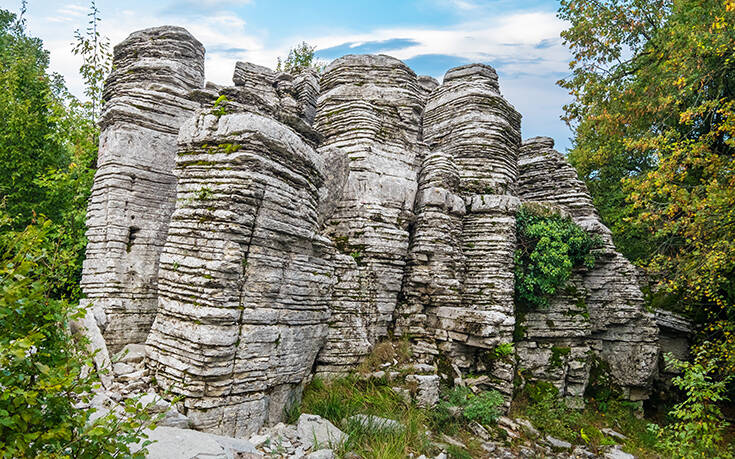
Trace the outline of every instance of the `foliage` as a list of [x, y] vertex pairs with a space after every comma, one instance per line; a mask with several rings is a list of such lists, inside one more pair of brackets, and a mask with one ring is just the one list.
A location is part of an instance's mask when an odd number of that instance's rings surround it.
[[493, 351], [495, 358], [502, 359], [506, 358], [514, 354], [515, 351], [513, 343], [509, 342], [505, 342], [507, 343], [502, 343], [497, 346]]
[[112, 56], [109, 50], [109, 39], [101, 35], [98, 29], [101, 21], [100, 13], [94, 0], [91, 0], [88, 25], [84, 33], [78, 29], [74, 32], [75, 42], [72, 51], [74, 55], [79, 55], [83, 57], [83, 63], [80, 68], [80, 73], [85, 83], [85, 94], [88, 98], [88, 108], [93, 119], [98, 119], [101, 111], [104, 82], [111, 69]]
[[[94, 387], [98, 383], [97, 374], [92, 369], [91, 357], [85, 354], [83, 343], [71, 338], [68, 321], [80, 318], [85, 313], [65, 300], [53, 298], [53, 277], [48, 275], [69, 259], [58, 239], [53, 238], [53, 223], [42, 218], [21, 232], [7, 231], [11, 219], [3, 213], [0, 221], [4, 230], [0, 245], [0, 335], [0, 385], [3, 389], [0, 398], [0, 457], [117, 457], [130, 454], [130, 446], [146, 436], [142, 431], [155, 420], [145, 407], [131, 398], [122, 408], [124, 415], [110, 414], [90, 422], [94, 409], [83, 410], [75, 407], [76, 403], [88, 403]], [[144, 457], [142, 450], [132, 457]]]
[[277, 58], [277, 71], [280, 71], [288, 73], [297, 74], [307, 69], [313, 69], [319, 72], [323, 70], [324, 66], [322, 63], [315, 59], [315, 54], [316, 46], [312, 46], [305, 42], [304, 42], [289, 50], [288, 57], [284, 60]]
[[641, 458], [660, 457], [655, 448], [656, 443], [654, 435], [647, 431], [648, 421], [638, 418], [634, 409], [626, 403], [618, 400], [609, 400], [604, 411], [598, 410], [594, 403], [588, 402], [584, 410], [578, 410], [567, 407], [555, 386], [545, 381], [528, 383], [512, 403], [510, 415], [530, 420], [534, 426], [544, 434], [577, 444], [585, 443], [588, 449], [599, 454], [604, 446], [614, 444], [616, 439], [605, 436], [600, 430], [607, 427], [619, 432], [628, 437], [623, 448]]
[[46, 73], [49, 63], [48, 53], [44, 51], [40, 40], [25, 35], [23, 22], [17, 19], [14, 14], [0, 9], [0, 201], [4, 201], [8, 212], [13, 216], [17, 228], [22, 228], [31, 221], [33, 213], [42, 211], [52, 218], [58, 215], [54, 201], [50, 203], [42, 188], [34, 179], [49, 169], [61, 167], [69, 161], [69, 153], [61, 138], [60, 113], [64, 111], [59, 97], [63, 84], [58, 76], [50, 76]]
[[517, 214], [517, 234], [518, 248], [515, 255], [515, 295], [516, 305], [525, 308], [544, 308], [549, 306], [549, 298], [566, 285], [574, 270], [584, 267], [591, 268], [596, 260], [592, 251], [601, 244], [600, 238], [591, 236], [569, 218], [553, 214], [544, 214], [524, 205]]
[[616, 242], [623, 252], [645, 269], [655, 284], [655, 294], [672, 298], [667, 303], [692, 316], [703, 328], [697, 347], [721, 362], [718, 371], [723, 375], [735, 372], [735, 340], [732, 333], [735, 314], [735, 177], [733, 162], [735, 147], [735, 3], [731, 0], [605, 0], [562, 0], [559, 16], [572, 24], [562, 35], [573, 53], [572, 76], [560, 82], [574, 96], [574, 102], [565, 107], [567, 120], [573, 125], [576, 137], [570, 157], [590, 188], [605, 222], [611, 227]]
[[[372, 379], [367, 381], [350, 376], [327, 382], [316, 377], [305, 390], [299, 411], [320, 415], [340, 427], [349, 435], [349, 440], [336, 451], [341, 454], [351, 451], [363, 457], [399, 458], [406, 457], [411, 453], [417, 455], [433, 451], [424, 426], [429, 420], [428, 413], [405, 400], [384, 381]], [[343, 424], [343, 420], [355, 414], [369, 414], [394, 419], [402, 423], [406, 428], [385, 431], [366, 428], [359, 423], [351, 423]]]
[[674, 418], [674, 422], [662, 428], [654, 424], [648, 429], [657, 436], [659, 446], [669, 457], [688, 458], [733, 457], [732, 451], [723, 450], [724, 433], [729, 424], [725, 420], [718, 404], [725, 400], [726, 383], [734, 376], [730, 375], [725, 379], [716, 381], [711, 378], [715, 366], [712, 360], [700, 357], [696, 358], [694, 362], [682, 362], [675, 359], [669, 353], [665, 357], [667, 366], [680, 370], [681, 374], [673, 379], [673, 384], [685, 393], [686, 399], [675, 406], [669, 414]]
[[487, 425], [495, 423], [502, 414], [501, 410], [504, 402], [503, 396], [498, 392], [494, 390], [482, 392], [475, 396], [469, 398], [468, 402], [463, 411], [463, 415], [469, 420], [478, 422]]
[[71, 338], [69, 321], [81, 318], [85, 312], [78, 307], [82, 261], [86, 244], [84, 218], [96, 161], [98, 133], [95, 123], [100, 99], [105, 46], [100, 43], [96, 27], [99, 17], [93, 2], [91, 41], [78, 44], [77, 50], [84, 57], [83, 76], [88, 85], [97, 85], [96, 92], [87, 92], [94, 101], [83, 104], [68, 93], [60, 76], [48, 74], [48, 55], [39, 39], [26, 36], [24, 20], [0, 9], [0, 388], [0, 457], [144, 457], [145, 449], [132, 454], [130, 447], [145, 438], [144, 429], [156, 423], [150, 412], [135, 399], [129, 399], [106, 415], [95, 413], [95, 408], [85, 408], [99, 382], [84, 340]]

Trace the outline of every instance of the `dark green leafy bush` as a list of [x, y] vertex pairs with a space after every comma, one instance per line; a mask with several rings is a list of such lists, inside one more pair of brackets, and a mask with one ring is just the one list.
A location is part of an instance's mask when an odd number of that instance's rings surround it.
[[522, 206], [517, 215], [517, 234], [518, 248], [515, 255], [515, 297], [516, 305], [527, 310], [548, 307], [550, 298], [566, 285], [574, 270], [583, 267], [592, 268], [595, 262], [593, 250], [602, 245], [599, 237], [590, 235], [569, 218], [526, 206]]

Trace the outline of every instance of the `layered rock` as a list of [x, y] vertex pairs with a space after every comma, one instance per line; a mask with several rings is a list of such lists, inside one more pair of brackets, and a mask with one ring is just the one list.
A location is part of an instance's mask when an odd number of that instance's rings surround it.
[[520, 144], [520, 114], [500, 95], [496, 72], [489, 66], [474, 64], [447, 71], [442, 85], [432, 91], [427, 101], [423, 122], [423, 136], [431, 150], [422, 167], [415, 209], [417, 216], [413, 234], [404, 294], [406, 301], [399, 320], [409, 334], [418, 334], [415, 350], [425, 359], [432, 359], [441, 353], [462, 370], [488, 372], [493, 378], [493, 386], [510, 396], [513, 371], [509, 362], [494, 358], [493, 349], [500, 344], [511, 342], [514, 324], [513, 297], [513, 255], [515, 247], [515, 213], [519, 200], [511, 195], [516, 180], [518, 151]]
[[[521, 150], [518, 194], [523, 201], [544, 203], [559, 207], [570, 214], [573, 221], [589, 232], [598, 235], [604, 244], [597, 252], [597, 261], [594, 268], [581, 274], [581, 285], [570, 299], [559, 298], [556, 307], [540, 314], [548, 315], [560, 312], [570, 315], [570, 311], [588, 315], [589, 329], [588, 339], [592, 341], [598, 357], [608, 364], [611, 374], [624, 391], [624, 395], [632, 400], [640, 400], [647, 397], [649, 384], [655, 372], [658, 343], [658, 329], [651, 314], [645, 310], [635, 267], [615, 249], [609, 229], [603, 225], [598, 216], [586, 187], [578, 178], [575, 170], [560, 153], [553, 150], [553, 139], [542, 137], [526, 140]], [[554, 341], [560, 326], [551, 318], [553, 326], [535, 326], [535, 343]], [[562, 364], [572, 370], [584, 363], [569, 353], [569, 359]], [[574, 379], [570, 395], [577, 397], [581, 396], [578, 378]], [[579, 330], [579, 325], [570, 324], [566, 337]], [[521, 351], [521, 360], [538, 359]], [[529, 347], [529, 354], [540, 352]]]
[[162, 389], [186, 396], [187, 415], [198, 429], [238, 436], [254, 431], [266, 422], [280, 420], [284, 409], [300, 396], [301, 384], [310, 371], [327, 332], [329, 290], [334, 270], [329, 262], [329, 241], [317, 233], [318, 189], [322, 182], [324, 165], [320, 156], [293, 130], [275, 120], [253, 113], [238, 113], [219, 116], [204, 113], [184, 123], [179, 137], [177, 206], [171, 220], [167, 241], [162, 254], [159, 278], [159, 310], [147, 342], [150, 367]]
[[341, 254], [335, 257], [336, 282], [331, 301], [332, 319], [327, 342], [319, 357], [319, 372], [338, 373], [347, 371], [361, 360], [378, 340], [387, 335], [400, 292], [409, 240], [409, 223], [413, 217], [413, 207], [417, 184], [416, 175], [419, 163], [425, 151], [420, 141], [421, 119], [423, 103], [416, 75], [401, 61], [387, 56], [363, 56], [349, 55], [334, 61], [322, 74], [315, 127], [324, 137], [320, 150], [329, 160], [329, 164], [346, 164], [347, 170], [340, 173], [345, 184], [331, 193], [330, 215], [324, 215], [325, 231], [333, 240]]
[[106, 314], [104, 336], [111, 351], [117, 351], [126, 344], [144, 341], [154, 318], [157, 304], [157, 288], [158, 260], [166, 237], [169, 220], [174, 207], [176, 179], [173, 173], [176, 149], [176, 138], [179, 128], [198, 106], [186, 98], [188, 92], [203, 85], [204, 65], [204, 47], [184, 29], [177, 27], [159, 27], [135, 32], [114, 48], [113, 71], [105, 85], [97, 171], [88, 210], [87, 223], [88, 247], [81, 284], [88, 303]]
[[[162, 393], [185, 396], [182, 408], [194, 428], [241, 437], [280, 420], [312, 373], [339, 374], [355, 369], [378, 342], [395, 335], [411, 339], [417, 375], [405, 374], [426, 406], [436, 402], [440, 372], [461, 378], [474, 373], [473, 384], [498, 389], [510, 398], [515, 368], [508, 344], [515, 341], [519, 369], [528, 378], [550, 381], [577, 407], [589, 379], [592, 357], [605, 362], [629, 399], [643, 398], [656, 365], [657, 334], [651, 315], [644, 311], [634, 268], [615, 249], [608, 230], [601, 224], [585, 186], [548, 138], [533, 139], [520, 146], [520, 114], [501, 96], [496, 73], [490, 66], [475, 64], [449, 70], [441, 85], [430, 77], [417, 77], [404, 63], [387, 56], [346, 56], [335, 61], [320, 76], [309, 70], [295, 76], [248, 63], [237, 63], [232, 86], [203, 85], [203, 48], [181, 28], [160, 28], [136, 32], [115, 49], [116, 69], [107, 84], [100, 157], [89, 213], [89, 244], [83, 284], [89, 299], [104, 310], [95, 314], [97, 322], [109, 321], [103, 336], [114, 352], [127, 343], [146, 341], [146, 366]], [[562, 213], [604, 240], [595, 269], [576, 271], [566, 289], [543, 311], [519, 311], [514, 306], [515, 215], [522, 200]]]

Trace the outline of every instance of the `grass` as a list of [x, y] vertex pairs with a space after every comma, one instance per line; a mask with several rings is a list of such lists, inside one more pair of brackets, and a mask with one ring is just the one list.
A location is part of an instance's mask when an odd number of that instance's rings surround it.
[[604, 404], [605, 410], [599, 410], [593, 400], [589, 400], [584, 410], [569, 409], [553, 390], [542, 385], [530, 385], [512, 402], [510, 416], [528, 419], [542, 433], [576, 444], [586, 445], [592, 452], [599, 453], [603, 446], [617, 444], [616, 440], [609, 437], [600, 431], [604, 428], [610, 428], [628, 437], [626, 441], [622, 442], [624, 450], [642, 459], [661, 457], [655, 449], [656, 439], [648, 430], [649, 421], [637, 417], [633, 405], [624, 401], [610, 400]]
[[[364, 379], [356, 375], [352, 375], [327, 381], [316, 377], [305, 389], [301, 405], [287, 414], [289, 419], [297, 419], [300, 413], [316, 414], [325, 418], [349, 435], [349, 440], [335, 451], [339, 457], [350, 451], [364, 458], [404, 458], [412, 454], [416, 457], [422, 454], [432, 457], [441, 452], [442, 434], [449, 435], [465, 444], [466, 449], [455, 446], [446, 448], [450, 458], [480, 457], [483, 453], [481, 442], [467, 428], [467, 419], [450, 416], [446, 408], [446, 403], [431, 409], [424, 409], [405, 399], [390, 387], [400, 384], [386, 379]], [[374, 415], [398, 421], [405, 427], [399, 430], [379, 430], [364, 426], [359, 423], [349, 423], [344, 420], [356, 414]], [[445, 399], [452, 394], [446, 392]]]

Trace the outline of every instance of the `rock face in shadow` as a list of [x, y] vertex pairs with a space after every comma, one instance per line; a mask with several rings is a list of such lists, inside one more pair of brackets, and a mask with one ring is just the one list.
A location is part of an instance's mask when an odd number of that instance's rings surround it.
[[[136, 32], [115, 49], [116, 70], [107, 82], [98, 172], [89, 209], [89, 243], [83, 285], [112, 351], [130, 343], [145, 343], [148, 374], [165, 396], [185, 396], [179, 407], [196, 429], [241, 437], [281, 420], [312, 375], [343, 375], [361, 364], [379, 341], [399, 337], [410, 341], [416, 373], [405, 376], [416, 384], [423, 405], [437, 402], [440, 372], [451, 378], [475, 375], [475, 384], [502, 392], [510, 402], [515, 374], [523, 370], [526, 381], [543, 380], [554, 383], [572, 405], [580, 403], [594, 362], [603, 362], [630, 400], [646, 397], [657, 356], [657, 329], [643, 302], [633, 267], [615, 250], [609, 232], [598, 218], [586, 188], [548, 138], [532, 139], [521, 145], [521, 115], [501, 95], [495, 70], [477, 63], [448, 70], [442, 82], [416, 74], [398, 59], [381, 55], [348, 55], [334, 61], [320, 74], [310, 69], [294, 76], [249, 63], [237, 62], [231, 87], [202, 82], [204, 49], [183, 29], [166, 27]], [[523, 202], [549, 207], [602, 237], [605, 243], [595, 268], [577, 273], [547, 311], [516, 311], [514, 300], [515, 213]]]
[[82, 281], [87, 300], [107, 315], [104, 336], [111, 351], [116, 352], [126, 344], [145, 341], [156, 312], [158, 263], [175, 200], [176, 178], [173, 173], [177, 146], [176, 139], [179, 129], [186, 119], [192, 116], [198, 105], [186, 97], [189, 92], [204, 85], [204, 47], [183, 28], [167, 26], [142, 30], [134, 33], [114, 48], [113, 71], [105, 85], [97, 170], [87, 215], [87, 236], [89, 240]]

